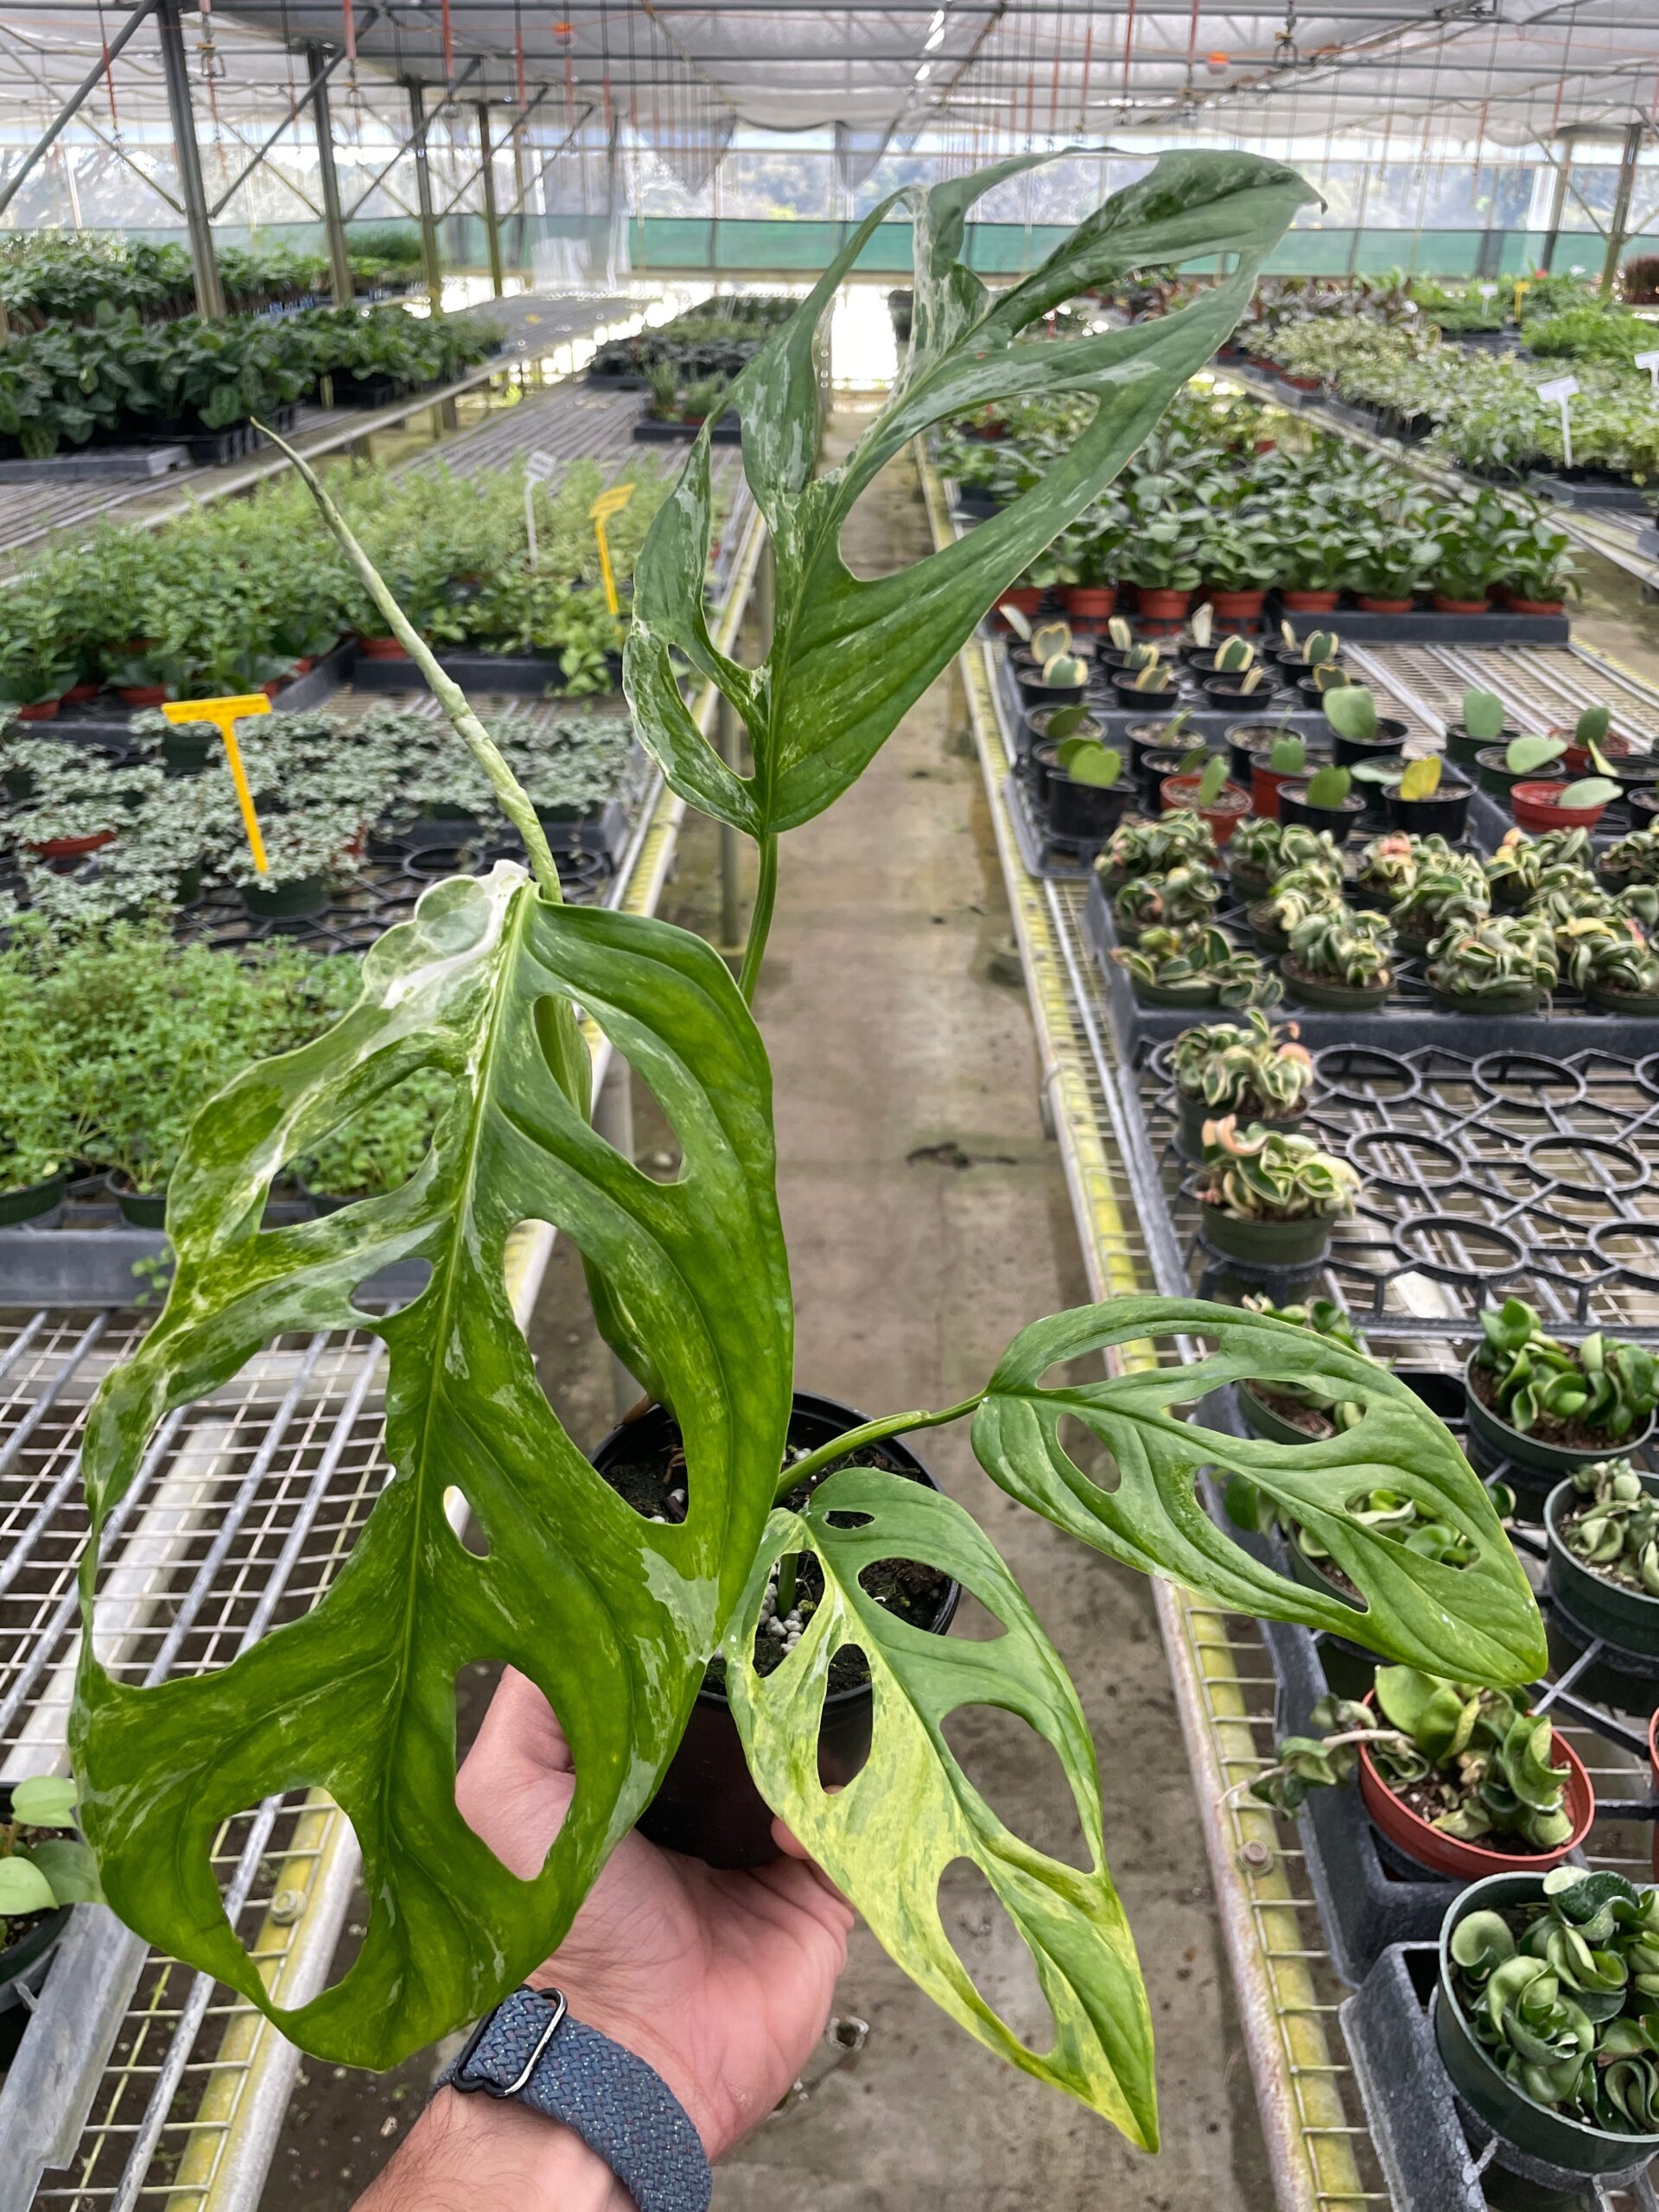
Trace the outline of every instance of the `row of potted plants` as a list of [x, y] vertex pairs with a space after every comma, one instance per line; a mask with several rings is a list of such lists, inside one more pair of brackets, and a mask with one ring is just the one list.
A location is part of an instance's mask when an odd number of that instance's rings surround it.
[[664, 323], [603, 344], [596, 349], [587, 372], [591, 381], [640, 387], [658, 371], [671, 379], [671, 389], [681, 390], [712, 378], [723, 389], [747, 365], [799, 303], [787, 295], [743, 293], [708, 298]]
[[[1328, 613], [1347, 594], [1368, 612], [1403, 612], [1422, 597], [1438, 609], [1478, 615], [1498, 601], [1521, 613], [1558, 613], [1574, 578], [1568, 537], [1537, 503], [1486, 486], [1446, 496], [1387, 459], [1249, 397], [1191, 385], [1108, 490], [1056, 540], [1005, 599], [1033, 613], [1042, 591], [1054, 590], [1074, 620], [1102, 621], [1115, 611], [1119, 589], [1133, 588], [1141, 618], [1176, 626], [1202, 591], [1224, 626], [1255, 623], [1271, 589], [1292, 614]], [[982, 419], [939, 445], [939, 466], [958, 484], [969, 512], [991, 512], [1025, 490], [1077, 432], [1078, 419], [1066, 401], [1027, 402], [1001, 410], [992, 436]]]
[[[114, 236], [38, 232], [7, 232], [0, 240], [0, 304], [12, 329], [96, 320], [99, 315], [132, 308], [145, 321], [175, 319], [195, 312], [195, 290], [190, 256], [182, 246]], [[330, 267], [324, 255], [255, 240], [244, 247], [216, 244], [216, 257], [227, 305], [232, 312], [248, 314], [319, 298], [329, 292]], [[384, 294], [410, 288], [421, 264], [421, 245], [415, 228], [385, 224], [359, 227], [349, 237], [351, 266], [359, 294]]]
[[[353, 633], [372, 655], [402, 657], [378, 611], [296, 486], [283, 479], [242, 499], [199, 507], [149, 533], [111, 521], [46, 554], [10, 582], [0, 611], [0, 702], [37, 720], [111, 690], [130, 707], [154, 706], [164, 698], [241, 695], [303, 672]], [[380, 467], [338, 464], [330, 477], [355, 531], [397, 576], [409, 612], [424, 635], [441, 648], [544, 658], [550, 685], [578, 694], [614, 690], [622, 629], [601, 590], [590, 507], [606, 479], [598, 463], [582, 461], [551, 485], [528, 487], [537, 530], [537, 559], [530, 557], [524, 474], [518, 467], [458, 478], [440, 467], [395, 475]], [[614, 572], [624, 588], [667, 480], [644, 456], [624, 471], [634, 495], [607, 528]]]
[[499, 328], [472, 316], [416, 316], [395, 305], [309, 310], [278, 318], [250, 315], [144, 322], [137, 308], [104, 311], [89, 323], [54, 323], [15, 332], [0, 353], [0, 452], [42, 461], [66, 447], [201, 438], [257, 419], [269, 423], [276, 410], [314, 395], [327, 378], [338, 403], [389, 396], [450, 380], [499, 349]]
[[[172, 726], [157, 713], [135, 718], [131, 747], [118, 753], [31, 733], [0, 743], [0, 915], [29, 908], [67, 925], [97, 917], [127, 917], [194, 903], [219, 882], [235, 886], [251, 914], [293, 918], [322, 911], [332, 895], [378, 858], [410, 850], [478, 851], [510, 836], [494, 816], [489, 780], [468, 757], [456, 755], [431, 717], [385, 707], [349, 721], [327, 711], [277, 714], [240, 724], [238, 742], [266, 849], [267, 871], [257, 871], [250, 851], [218, 730], [209, 724]], [[609, 712], [548, 718], [525, 712], [497, 716], [494, 740], [521, 779], [545, 830], [560, 836], [632, 789], [633, 737], [627, 717]]]

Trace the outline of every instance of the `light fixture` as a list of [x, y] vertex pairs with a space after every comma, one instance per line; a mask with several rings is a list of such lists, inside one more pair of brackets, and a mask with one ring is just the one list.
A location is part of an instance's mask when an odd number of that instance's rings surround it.
[[944, 8], [939, 8], [931, 20], [924, 47], [924, 53], [932, 52], [942, 41], [944, 35], [946, 18]]
[[915, 73], [913, 81], [918, 83], [925, 82], [931, 76], [932, 66], [931, 62], [923, 61]]

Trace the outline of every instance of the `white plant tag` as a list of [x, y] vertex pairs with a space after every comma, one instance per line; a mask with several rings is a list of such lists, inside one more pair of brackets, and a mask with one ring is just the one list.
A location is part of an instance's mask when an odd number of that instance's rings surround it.
[[1659, 392], [1659, 348], [1639, 353], [1634, 357], [1634, 365], [1649, 371], [1652, 385], [1656, 392]]
[[1570, 400], [1580, 390], [1577, 378], [1569, 375], [1540, 385], [1536, 389], [1536, 396], [1541, 404], [1555, 403], [1559, 407], [1561, 424], [1565, 466], [1569, 469], [1573, 466], [1571, 437], [1569, 410]]
[[539, 567], [539, 554], [534, 511], [534, 493], [537, 484], [546, 481], [552, 476], [557, 467], [556, 457], [543, 449], [531, 451], [525, 461], [524, 512], [529, 562], [532, 571]]

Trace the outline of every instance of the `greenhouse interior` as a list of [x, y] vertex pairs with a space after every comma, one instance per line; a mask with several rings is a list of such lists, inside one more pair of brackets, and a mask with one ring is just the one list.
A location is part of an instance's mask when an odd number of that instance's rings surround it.
[[1659, 2212], [1659, 14], [1633, 0], [906, 0], [844, 9], [648, 0], [31, 0], [0, 24], [0, 2212]]

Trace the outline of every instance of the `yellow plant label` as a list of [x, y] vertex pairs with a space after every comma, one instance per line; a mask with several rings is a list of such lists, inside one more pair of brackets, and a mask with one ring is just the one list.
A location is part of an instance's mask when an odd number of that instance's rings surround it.
[[601, 493], [589, 510], [589, 519], [594, 523], [602, 582], [609, 610], [613, 617], [620, 613], [620, 606], [606, 531], [607, 520], [626, 506], [633, 493], [635, 486], [630, 482], [611, 487]]
[[213, 723], [219, 731], [224, 742], [253, 863], [258, 874], [270, 873], [264, 846], [235, 733], [236, 720], [270, 713], [271, 702], [264, 692], [197, 701], [165, 702], [161, 709], [170, 722], [180, 725], [205, 721]]

